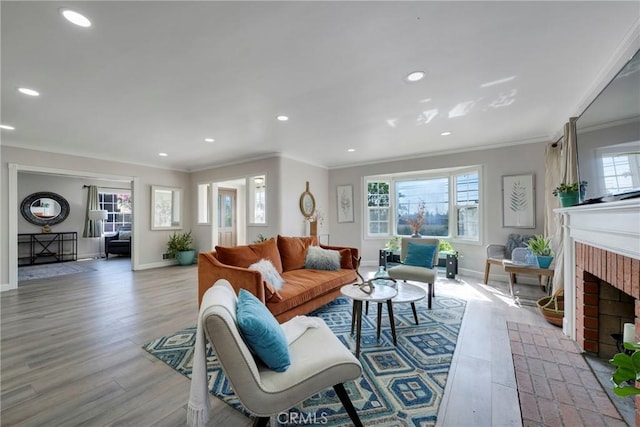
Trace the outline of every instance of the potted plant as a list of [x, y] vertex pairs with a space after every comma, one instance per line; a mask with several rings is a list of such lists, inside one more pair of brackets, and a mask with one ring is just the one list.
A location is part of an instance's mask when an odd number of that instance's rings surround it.
[[562, 183], [553, 190], [553, 195], [559, 198], [561, 207], [566, 207], [573, 206], [579, 203], [581, 199], [585, 197], [587, 183], [585, 180], [580, 182], [574, 182], [569, 184], [565, 183]]
[[617, 367], [612, 376], [613, 390], [617, 396], [623, 397], [640, 394], [640, 390], [636, 386], [636, 382], [640, 380], [640, 344], [630, 343], [624, 343], [624, 346], [627, 351], [616, 354], [609, 362]]
[[528, 240], [526, 245], [529, 250], [537, 257], [538, 266], [545, 269], [549, 267], [553, 259], [553, 252], [551, 248], [551, 238], [546, 238], [542, 235], [536, 235]]
[[193, 248], [193, 238], [190, 230], [188, 233], [179, 233], [175, 232], [170, 237], [167, 243], [167, 251], [169, 258], [175, 258], [178, 262], [179, 265], [188, 265], [193, 264], [195, 257], [195, 251]]

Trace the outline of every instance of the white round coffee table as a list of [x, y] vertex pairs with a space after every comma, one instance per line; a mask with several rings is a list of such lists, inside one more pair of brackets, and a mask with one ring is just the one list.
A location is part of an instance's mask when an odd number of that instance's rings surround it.
[[416, 325], [419, 325], [415, 303], [423, 299], [427, 296], [427, 292], [422, 288], [418, 286], [404, 282], [397, 282], [397, 289], [398, 293], [392, 300], [393, 303], [411, 303], [411, 305]]
[[377, 330], [379, 339], [380, 332], [381, 308], [383, 302], [386, 302], [388, 311], [394, 345], [397, 345], [395, 326], [393, 315], [392, 299], [399, 293], [394, 287], [375, 284], [370, 293], [365, 292], [358, 284], [353, 285], [346, 285], [341, 288], [341, 294], [353, 300], [352, 323], [351, 331], [353, 334], [354, 324], [354, 320], [356, 324], [356, 350], [355, 355], [358, 359], [360, 351], [360, 344], [362, 321], [362, 302], [371, 302], [378, 303], [378, 323]]

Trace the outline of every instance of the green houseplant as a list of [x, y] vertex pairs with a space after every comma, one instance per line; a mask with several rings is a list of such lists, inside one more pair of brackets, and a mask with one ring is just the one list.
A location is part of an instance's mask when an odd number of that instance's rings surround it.
[[548, 268], [553, 260], [553, 252], [551, 248], [551, 238], [546, 238], [542, 235], [537, 235], [527, 241], [527, 247], [537, 258], [539, 268]]
[[585, 180], [580, 182], [574, 182], [569, 184], [565, 183], [562, 183], [553, 190], [552, 192], [554, 196], [558, 197], [561, 207], [567, 207], [575, 205], [579, 203], [586, 193], [586, 189], [587, 183]]
[[636, 387], [635, 381], [640, 381], [640, 344], [630, 343], [624, 343], [624, 347], [629, 352], [617, 353], [609, 362], [617, 367], [612, 376], [613, 390], [616, 395], [622, 397], [640, 394], [640, 389]]
[[175, 258], [180, 265], [189, 265], [193, 263], [195, 258], [195, 251], [193, 248], [193, 239], [191, 231], [184, 233], [180, 233], [174, 232], [169, 238], [167, 245], [167, 251], [169, 258]]

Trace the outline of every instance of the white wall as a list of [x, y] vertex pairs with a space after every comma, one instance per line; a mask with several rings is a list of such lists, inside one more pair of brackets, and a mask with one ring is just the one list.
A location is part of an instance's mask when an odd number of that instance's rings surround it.
[[[310, 193], [314, 196], [316, 203], [316, 209], [320, 209], [326, 216], [329, 207], [328, 200], [328, 169], [310, 165], [293, 159], [283, 158], [281, 165], [281, 210], [282, 226], [280, 235], [297, 236], [308, 235], [308, 226], [299, 207], [300, 196], [306, 189], [305, 183], [309, 182]], [[324, 234], [329, 233], [329, 224], [326, 217], [322, 228], [318, 228], [318, 234]]]
[[[185, 172], [175, 171], [130, 164], [22, 149], [13, 147], [1, 146], [0, 151], [1, 170], [0, 179], [0, 224], [2, 231], [0, 238], [0, 283], [5, 290], [9, 284], [9, 181], [9, 164], [15, 164], [29, 168], [51, 168], [67, 172], [79, 177], [90, 177], [100, 180], [100, 175], [104, 174], [105, 179], [115, 177], [128, 177], [135, 178], [139, 192], [133, 192], [134, 225], [134, 239], [138, 232], [140, 237], [135, 239], [134, 250], [137, 254], [137, 268], [142, 269], [169, 264], [162, 260], [162, 254], [165, 250], [167, 240], [171, 232], [167, 231], [150, 231], [150, 221], [151, 185], [156, 185], [181, 188], [185, 190], [183, 197], [183, 229], [191, 229], [192, 214], [195, 210], [187, 210], [191, 205], [191, 192], [186, 191], [189, 187], [189, 174]], [[47, 189], [47, 175], [42, 175], [43, 190]], [[80, 186], [78, 193], [84, 191]], [[17, 200], [18, 207], [21, 200]]]
[[[543, 230], [543, 200], [545, 166], [544, 161], [544, 143], [513, 146], [496, 149], [464, 152], [343, 168], [329, 170], [329, 191], [335, 196], [329, 197], [329, 213], [332, 244], [360, 247], [363, 264], [377, 264], [379, 249], [383, 249], [387, 239], [370, 239], [364, 237], [363, 222], [364, 208], [363, 177], [379, 174], [386, 174], [475, 165], [483, 165], [482, 198], [482, 241], [476, 244], [463, 243], [452, 241], [454, 248], [460, 252], [459, 268], [468, 274], [478, 274], [483, 271], [486, 257], [485, 246], [489, 243], [504, 243], [509, 233], [541, 234]], [[536, 186], [536, 229], [502, 228], [502, 200], [501, 177], [504, 175], [534, 173]], [[336, 214], [337, 210], [335, 197], [336, 185], [352, 184], [354, 188], [354, 210], [355, 222], [338, 224]]]

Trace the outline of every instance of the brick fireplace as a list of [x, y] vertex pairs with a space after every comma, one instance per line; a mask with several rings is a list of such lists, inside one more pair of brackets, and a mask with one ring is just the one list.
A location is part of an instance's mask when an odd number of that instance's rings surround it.
[[[616, 352], [615, 343], [610, 337], [611, 333], [622, 333], [622, 324], [635, 322], [637, 341], [640, 336], [640, 199], [623, 201], [558, 209], [564, 218], [563, 247], [565, 314], [563, 321], [563, 332], [578, 343], [584, 351], [604, 357]], [[640, 426], [640, 397], [636, 397], [636, 424]]]

